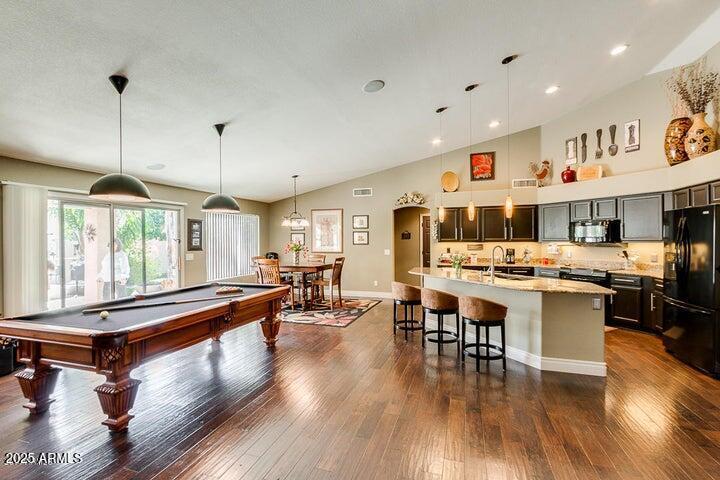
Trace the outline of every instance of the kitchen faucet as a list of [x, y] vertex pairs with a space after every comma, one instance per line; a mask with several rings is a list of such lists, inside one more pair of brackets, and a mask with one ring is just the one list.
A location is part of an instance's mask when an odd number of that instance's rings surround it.
[[498, 245], [496, 245], [493, 249], [492, 251], [491, 258], [490, 273], [491, 277], [491, 282], [495, 283], [494, 282], [495, 276], [495, 252], [499, 247], [501, 254], [500, 259], [504, 258], [505, 254], [505, 252], [502, 246]]

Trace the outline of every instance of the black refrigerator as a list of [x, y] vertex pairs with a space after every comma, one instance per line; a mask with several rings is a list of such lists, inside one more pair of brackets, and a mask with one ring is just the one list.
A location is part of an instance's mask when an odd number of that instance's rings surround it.
[[666, 349], [682, 361], [715, 376], [720, 375], [720, 334], [718, 310], [720, 306], [720, 282], [718, 278], [720, 255], [720, 205], [711, 205], [703, 207], [695, 207], [666, 212], [664, 222], [664, 278], [663, 313], [663, 342]]

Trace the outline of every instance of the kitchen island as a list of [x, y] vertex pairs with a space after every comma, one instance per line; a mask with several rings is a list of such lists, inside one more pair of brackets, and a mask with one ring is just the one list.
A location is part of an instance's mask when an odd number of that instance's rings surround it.
[[[606, 376], [604, 345], [605, 296], [613, 294], [613, 290], [590, 283], [550, 278], [531, 277], [497, 274], [492, 281], [490, 274], [464, 270], [459, 275], [451, 268], [420, 268], [410, 269], [409, 274], [421, 276], [423, 286], [451, 293], [458, 296], [465, 295], [487, 299], [507, 306], [506, 331], [507, 357], [538, 369], [601, 376]], [[495, 335], [491, 332], [490, 343], [499, 344], [499, 333]], [[434, 316], [429, 316], [429, 321], [434, 323]]]

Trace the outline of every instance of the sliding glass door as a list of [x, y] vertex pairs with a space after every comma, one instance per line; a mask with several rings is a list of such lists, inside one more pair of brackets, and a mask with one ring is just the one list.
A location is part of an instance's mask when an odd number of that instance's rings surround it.
[[179, 240], [179, 210], [156, 208], [144, 208], [57, 199], [50, 199], [48, 203], [48, 309], [86, 304], [141, 293], [148, 293], [180, 287]]

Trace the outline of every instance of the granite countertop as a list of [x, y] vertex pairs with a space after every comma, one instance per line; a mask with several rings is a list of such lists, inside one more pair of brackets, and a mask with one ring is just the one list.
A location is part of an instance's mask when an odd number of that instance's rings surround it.
[[639, 276], [646, 276], [658, 279], [664, 279], [664, 273], [662, 269], [643, 269], [633, 268], [631, 269], [622, 269], [608, 270], [609, 273], [614, 274], [619, 274]]
[[592, 283], [539, 277], [527, 277], [503, 278], [497, 275], [493, 284], [488, 273], [481, 277], [479, 273], [471, 271], [462, 271], [459, 279], [452, 268], [425, 268], [415, 267], [408, 272], [414, 275], [427, 276], [476, 284], [485, 286], [523, 291], [529, 291], [551, 293], [567, 293], [601, 295], [610, 295], [616, 293], [612, 290]]
[[[605, 268], [610, 274], [620, 274], [640, 276], [646, 276], [659, 279], [663, 279], [664, 276], [662, 268], [638, 268], [637, 267], [628, 269], [622, 268]], [[545, 269], [559, 269], [564, 268], [568, 269], [575, 268], [600, 268], [604, 265], [595, 265], [591, 266], [583, 264], [571, 264], [567, 265], [561, 264], [554, 264], [544, 265], [540, 263], [533, 262], [528, 264], [520, 263], [509, 264], [503, 262], [495, 263], [496, 267], [539, 267]], [[479, 261], [476, 263], [466, 263], [462, 266], [490, 267], [489, 261]], [[438, 268], [450, 268], [450, 263], [437, 262]]]

